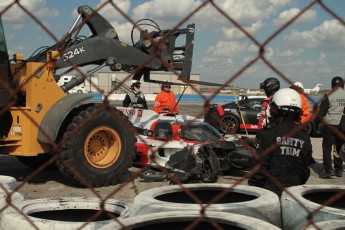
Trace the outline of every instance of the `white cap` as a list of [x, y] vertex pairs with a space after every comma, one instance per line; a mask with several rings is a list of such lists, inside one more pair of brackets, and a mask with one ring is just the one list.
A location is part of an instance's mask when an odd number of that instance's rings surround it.
[[140, 84], [141, 84], [140, 81], [136, 80], [131, 80], [131, 85]]
[[304, 89], [304, 87], [302, 83], [300, 82], [295, 82], [294, 85], [302, 89]]

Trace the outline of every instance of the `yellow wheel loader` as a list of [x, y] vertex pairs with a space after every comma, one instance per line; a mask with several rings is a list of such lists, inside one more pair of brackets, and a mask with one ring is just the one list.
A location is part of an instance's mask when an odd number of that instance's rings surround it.
[[[97, 187], [106, 186], [121, 183], [128, 177], [134, 156], [136, 139], [133, 125], [128, 120], [126, 116], [106, 101], [98, 101], [92, 100], [92, 94], [67, 94], [68, 90], [84, 82], [87, 75], [80, 76], [60, 87], [57, 83], [61, 76], [81, 66], [92, 65], [97, 66], [91, 71], [87, 73], [91, 75], [107, 65], [113, 71], [125, 71], [133, 74], [133, 79], [139, 79], [143, 76], [145, 81], [152, 81], [149, 75], [150, 71], [181, 71], [180, 77], [189, 79], [192, 57], [194, 34], [194, 24], [188, 25], [187, 29], [167, 30], [162, 30], [150, 32], [143, 31], [138, 42], [132, 46], [120, 41], [115, 29], [96, 11], [88, 6], [80, 6], [78, 10], [79, 16], [70, 30], [61, 41], [25, 59], [24, 55], [14, 54], [13, 59], [9, 59], [3, 26], [0, 19], [0, 153], [15, 156], [25, 164], [33, 168], [56, 164], [61, 173], [67, 178], [82, 185]], [[180, 34], [185, 36], [185, 46], [177, 47], [175, 41]], [[92, 36], [79, 36], [81, 29], [85, 25], [89, 27]], [[184, 60], [174, 58], [176, 51], [183, 52], [185, 56]], [[57, 75], [58, 70], [63, 70], [68, 69]]]

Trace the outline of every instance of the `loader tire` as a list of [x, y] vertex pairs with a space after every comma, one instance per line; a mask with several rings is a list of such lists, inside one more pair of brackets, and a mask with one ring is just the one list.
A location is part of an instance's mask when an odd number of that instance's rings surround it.
[[[131, 129], [132, 125], [124, 114], [115, 108], [111, 108], [102, 111], [95, 115], [100, 105], [92, 105], [78, 112], [67, 127], [64, 137], [69, 139], [63, 144], [61, 154], [61, 160], [56, 161], [60, 172], [68, 179], [72, 179], [80, 184], [86, 186], [85, 182], [93, 187], [100, 187], [112, 185], [120, 183], [127, 179], [130, 175], [128, 168], [132, 166], [132, 160], [135, 154], [135, 143], [136, 139]], [[84, 122], [89, 116], [94, 116], [91, 120], [85, 124]], [[70, 134], [74, 129], [79, 129], [74, 135]]]
[[[48, 153], [44, 153], [36, 156], [17, 156], [17, 159], [26, 166], [33, 170], [35, 170], [39, 168], [42, 165], [49, 161], [52, 156]], [[46, 169], [44, 170], [57, 170], [57, 168], [55, 164], [53, 163], [44, 168]]]

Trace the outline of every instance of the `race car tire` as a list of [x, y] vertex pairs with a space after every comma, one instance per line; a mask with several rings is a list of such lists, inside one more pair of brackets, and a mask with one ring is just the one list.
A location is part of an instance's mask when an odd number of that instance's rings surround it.
[[[10, 176], [2, 175], [0, 175], [0, 182], [5, 189], [8, 190], [14, 190], [16, 188], [17, 184], [17, 182], [15, 178]], [[0, 187], [0, 193], [5, 192], [6, 192], [2, 187]]]
[[[273, 192], [261, 188], [242, 185], [236, 185], [233, 190], [227, 193], [220, 199], [206, 208], [207, 211], [213, 211], [235, 213], [254, 217], [270, 223], [279, 227], [281, 226], [281, 211], [279, 197]], [[143, 191], [134, 198], [130, 216], [135, 216], [152, 213], [172, 211], [196, 211], [200, 212], [203, 208], [178, 185], [174, 185], [172, 186], [163, 186]], [[225, 190], [231, 188], [232, 184], [186, 184], [183, 186], [200, 199], [202, 203], [206, 204], [212, 201], [214, 198]]]
[[207, 183], [211, 183], [216, 182], [218, 178], [218, 174], [220, 170], [220, 163], [218, 158], [216, 154], [211, 148], [207, 148], [208, 153], [208, 157], [205, 160], [203, 169], [201, 174], [201, 178], [203, 182]]
[[[130, 128], [132, 125], [124, 114], [115, 108], [110, 109], [97, 112], [101, 105], [93, 105], [79, 110], [75, 116], [71, 118], [64, 133], [64, 137], [68, 140], [63, 145], [60, 155], [60, 160], [56, 162], [61, 173], [66, 179], [77, 183], [83, 187], [87, 183], [94, 187], [99, 187], [113, 185], [121, 183], [130, 177], [129, 167], [132, 167], [132, 161], [135, 157], [135, 145], [136, 139]], [[85, 124], [84, 121], [94, 114], [96, 114], [91, 121]], [[79, 129], [78, 135], [71, 135], [75, 129]]]
[[221, 119], [222, 123], [218, 126], [220, 127], [219, 129], [221, 133], [225, 134], [232, 133], [236, 133], [239, 131], [239, 127], [240, 125], [239, 120], [235, 115], [231, 114], [225, 114], [225, 115], [221, 117]]
[[45, 230], [56, 229], [99, 229], [100, 227], [109, 223], [115, 219], [122, 219], [128, 217], [130, 206], [115, 199], [109, 199], [104, 202], [104, 211], [98, 216], [95, 215], [101, 209], [102, 203], [99, 198], [83, 197], [63, 197], [59, 198], [52, 198], [27, 200], [18, 205], [20, 212], [19, 212], [13, 208], [9, 208], [4, 211], [0, 223], [0, 229], [6, 229], [10, 230], [21, 229], [31, 229], [35, 226], [36, 228]]
[[[345, 190], [345, 186], [340, 185], [322, 184], [318, 185], [305, 185], [289, 187], [282, 193], [281, 200], [282, 215], [283, 227], [285, 229], [302, 229], [307, 223], [309, 213], [305, 210], [313, 211], [320, 208], [322, 204], [336, 194]], [[345, 198], [344, 194], [340, 198], [335, 201], [331, 205], [322, 207], [319, 211], [315, 212], [312, 217], [314, 223], [317, 222], [334, 220], [345, 219]], [[287, 193], [289, 192], [291, 196]]]
[[140, 178], [147, 182], [158, 182], [163, 181], [167, 179], [167, 175], [162, 172], [160, 172], [153, 170], [148, 170], [144, 172], [140, 175]]
[[[216, 229], [215, 223], [218, 229], [266, 229], [275, 230], [281, 229], [267, 222], [255, 218], [233, 213], [206, 211], [205, 218], [198, 220], [200, 217], [200, 212], [196, 211], [171, 211], [165, 212], [148, 214], [132, 217], [122, 220], [121, 223], [115, 221], [100, 228], [100, 230], [129, 229], [200, 229]], [[191, 227], [192, 224], [196, 224], [195, 226]]]

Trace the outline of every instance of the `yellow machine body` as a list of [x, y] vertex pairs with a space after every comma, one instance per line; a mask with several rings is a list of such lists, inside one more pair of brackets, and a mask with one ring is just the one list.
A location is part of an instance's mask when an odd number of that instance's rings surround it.
[[[10, 104], [14, 104], [8, 109], [12, 117], [12, 124], [7, 137], [0, 139], [0, 153], [5, 153], [10, 155], [23, 156], [35, 156], [41, 153], [49, 152], [51, 145], [46, 143], [40, 143], [37, 138], [41, 122], [47, 112], [58, 100], [66, 95], [56, 82], [51, 68], [52, 62], [47, 64], [39, 63], [29, 62], [23, 67], [23, 63], [11, 64], [10, 68], [13, 74], [14, 92], [9, 101]], [[21, 98], [15, 101], [11, 99], [15, 95], [20, 95]]]

